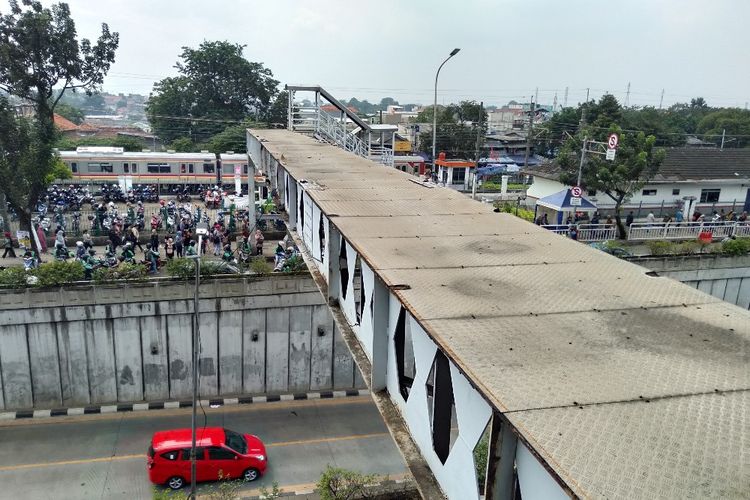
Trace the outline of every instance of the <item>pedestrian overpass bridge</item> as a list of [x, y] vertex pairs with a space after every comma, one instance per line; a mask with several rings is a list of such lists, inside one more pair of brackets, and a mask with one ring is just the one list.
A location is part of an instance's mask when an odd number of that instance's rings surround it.
[[649, 275], [646, 270], [473, 201], [452, 190], [424, 185], [409, 175], [299, 133], [283, 130], [248, 130], [248, 151], [253, 163], [270, 177], [285, 205], [292, 229], [393, 435], [426, 498], [474, 499], [632, 498], [746, 498], [750, 493], [750, 313], [673, 280]]

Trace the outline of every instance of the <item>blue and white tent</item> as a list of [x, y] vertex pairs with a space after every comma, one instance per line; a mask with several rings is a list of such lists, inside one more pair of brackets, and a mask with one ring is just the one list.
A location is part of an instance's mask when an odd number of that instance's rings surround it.
[[571, 203], [572, 194], [570, 187], [540, 199], [536, 203], [537, 212], [540, 207], [546, 208], [556, 212], [556, 224], [562, 224], [565, 212], [571, 213], [584, 211], [589, 212], [593, 212], [597, 211], [597, 206], [584, 197], [580, 197], [580, 205]]

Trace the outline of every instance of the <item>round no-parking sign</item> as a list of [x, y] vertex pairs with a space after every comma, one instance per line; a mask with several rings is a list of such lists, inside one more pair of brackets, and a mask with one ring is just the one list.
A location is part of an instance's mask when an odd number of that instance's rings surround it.
[[578, 186], [576, 186], [571, 188], [571, 195], [574, 197], [581, 197], [582, 193], [582, 189]]
[[611, 149], [615, 149], [617, 146], [619, 142], [619, 138], [617, 134], [613, 133], [609, 135], [608, 142], [608, 148]]

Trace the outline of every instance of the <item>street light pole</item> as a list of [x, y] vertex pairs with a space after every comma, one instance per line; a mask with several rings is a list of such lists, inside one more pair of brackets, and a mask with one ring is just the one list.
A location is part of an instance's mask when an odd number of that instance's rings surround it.
[[190, 453], [191, 469], [190, 500], [196, 500], [196, 427], [197, 411], [199, 363], [199, 346], [200, 342], [199, 323], [199, 295], [200, 273], [200, 254], [202, 246], [202, 237], [208, 233], [206, 223], [199, 223], [196, 232], [198, 235], [198, 248], [195, 256], [191, 257], [195, 260], [195, 268], [196, 272], [195, 279], [194, 302], [194, 318], [192, 346], [192, 378], [193, 376], [192, 399], [191, 432], [191, 449]]
[[437, 88], [438, 78], [440, 71], [445, 63], [459, 52], [461, 48], [455, 48], [449, 55], [441, 64], [437, 70], [435, 78], [434, 95], [433, 117], [433, 121], [432, 154], [432, 164], [433, 174], [435, 174], [436, 148], [436, 138], [437, 116]]

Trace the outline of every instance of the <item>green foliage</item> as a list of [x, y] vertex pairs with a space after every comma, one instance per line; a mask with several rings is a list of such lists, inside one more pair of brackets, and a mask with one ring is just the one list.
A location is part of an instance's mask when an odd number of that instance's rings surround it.
[[240, 498], [239, 493], [242, 482], [238, 480], [233, 480], [228, 476], [224, 478], [223, 471], [219, 470], [219, 483], [212, 485], [209, 492], [205, 497], [209, 500], [237, 500]]
[[195, 273], [194, 260], [186, 258], [175, 258], [168, 261], [165, 267], [167, 274], [172, 277], [187, 280], [195, 277]]
[[133, 137], [116, 137], [110, 138], [82, 137], [80, 138], [61, 138], [56, 141], [55, 146], [58, 150], [65, 151], [75, 150], [78, 146], [99, 146], [122, 147], [125, 151], [132, 152], [139, 152], [145, 147], [149, 145], [144, 140]]
[[726, 133], [729, 140], [725, 142], [725, 147], [747, 147], [750, 143], [750, 111], [739, 109], [720, 109], [707, 113], [700, 121], [697, 127], [698, 132], [704, 135], [704, 140], [719, 143], [722, 133]]
[[52, 170], [47, 174], [47, 178], [45, 180], [47, 184], [50, 184], [56, 180], [61, 180], [68, 179], [72, 178], [72, 172], [68, 166], [58, 157], [56, 157], [53, 166]]
[[[22, 2], [12, 1], [6, 14], [0, 14], [0, 90], [31, 102], [35, 111], [33, 124], [23, 124], [23, 120], [8, 117], [7, 105], [0, 105], [0, 182], [8, 202], [19, 214], [22, 229], [31, 230], [30, 212], [46, 189], [49, 175], [55, 167], [53, 147], [57, 134], [53, 119], [55, 108], [67, 90], [94, 91], [102, 82], [112, 63], [119, 43], [118, 34], [110, 32], [106, 24], [101, 24], [101, 34], [95, 44], [87, 39], [78, 40], [75, 24], [66, 3], [57, 3], [46, 9], [38, 0], [26, 0]], [[62, 81], [62, 89], [53, 90]]]
[[82, 110], [78, 108], [65, 103], [59, 103], [55, 109], [56, 113], [60, 115], [69, 120], [77, 125], [79, 125], [84, 121], [85, 115]]
[[162, 487], [154, 486], [152, 490], [152, 496], [153, 500], [189, 500], [189, 493], [182, 491], [175, 491]]
[[[500, 182], [486, 181], [482, 183], [481, 189], [484, 191], [500, 191], [502, 186]], [[527, 186], [521, 183], [508, 183], [507, 188], [509, 191], [514, 190], [526, 190]]]
[[[273, 78], [272, 72], [260, 63], [251, 62], [244, 58], [243, 53], [245, 46], [224, 41], [205, 41], [196, 49], [183, 46], [180, 60], [175, 64], [180, 76], [167, 78], [155, 83], [147, 108], [147, 114], [156, 134], [169, 143], [180, 137], [188, 137], [194, 142], [204, 142], [225, 129], [229, 121], [243, 120], [252, 115], [260, 118], [266, 115], [277, 92], [278, 81]], [[174, 116], [191, 116], [195, 120], [173, 120]]]
[[180, 153], [185, 152], [194, 152], [198, 151], [195, 145], [192, 140], [188, 137], [179, 137], [173, 141], [170, 145], [170, 149]]
[[9, 267], [3, 270], [0, 270], [0, 285], [13, 288], [21, 288], [27, 286], [27, 279], [29, 275], [23, 267]]
[[[167, 262], [165, 269], [168, 275], [172, 277], [187, 280], [195, 279], [195, 265], [193, 259], [185, 258], [175, 258]], [[202, 258], [201, 261], [201, 277], [210, 276], [220, 274], [227, 274], [232, 272], [224, 262]]]
[[507, 202], [496, 201], [493, 205], [496, 208], [500, 209], [501, 212], [513, 214], [529, 222], [534, 222], [534, 212], [530, 210], [520, 207], [515, 204]]
[[557, 157], [557, 162], [561, 169], [560, 181], [571, 186], [576, 183], [580, 162], [580, 152], [584, 137], [590, 140], [605, 141], [609, 133], [617, 133], [620, 138], [616, 159], [610, 162], [600, 155], [588, 154], [582, 170], [582, 184], [586, 189], [600, 191], [605, 194], [614, 201], [619, 237], [625, 239], [625, 228], [620, 218], [621, 207], [624, 202], [643, 186], [645, 182], [656, 174], [665, 156], [664, 150], [655, 147], [656, 137], [642, 132], [624, 133], [620, 125], [622, 118], [622, 110], [614, 97], [610, 95], [604, 95], [598, 103], [586, 103], [587, 118], [591, 124], [563, 143]]
[[722, 252], [728, 255], [733, 255], [737, 256], [746, 254], [750, 252], [750, 238], [737, 238], [735, 239], [730, 239], [722, 242], [721, 248]]
[[34, 274], [38, 280], [37, 286], [42, 287], [52, 287], [83, 280], [84, 278], [84, 269], [82, 264], [77, 261], [56, 261], [43, 264], [34, 271]]
[[[436, 155], [444, 151], [447, 158], [474, 158], [476, 152], [477, 136], [486, 134], [487, 116], [485, 111], [480, 112], [480, 105], [474, 101], [463, 101], [458, 104], [452, 104], [448, 106], [438, 106], [437, 111]], [[419, 133], [419, 149], [431, 153], [432, 149], [432, 130]], [[418, 116], [416, 121], [420, 123], [433, 123], [433, 107], [426, 107]], [[481, 118], [482, 126], [478, 126]]]
[[486, 472], [489, 453], [489, 442], [490, 432], [489, 425], [485, 430], [479, 441], [474, 449], [473, 454], [477, 480], [480, 491], [484, 491], [484, 485], [486, 478]]
[[270, 490], [264, 486], [261, 486], [259, 490], [260, 493], [259, 498], [262, 500], [270, 500], [279, 498], [283, 495], [283, 490], [279, 486], [278, 482], [274, 481]]
[[376, 484], [376, 476], [373, 474], [367, 475], [341, 468], [335, 468], [328, 465], [317, 482], [317, 490], [322, 500], [346, 500], [358, 498], [367, 498], [369, 493], [367, 487]]
[[248, 122], [241, 125], [230, 126], [212, 137], [208, 141], [208, 145], [207, 149], [213, 153], [220, 154], [229, 151], [233, 151], [236, 153], [245, 153], [247, 141], [246, 132], [247, 128], [265, 128], [265, 124], [259, 123]]
[[657, 256], [666, 255], [674, 253], [676, 246], [673, 242], [667, 241], [647, 241], [646, 245], [649, 249], [651, 255]]
[[282, 91], [276, 98], [270, 108], [266, 117], [266, 121], [271, 125], [276, 125], [281, 124], [285, 128], [286, 128], [288, 116], [288, 104], [289, 96], [287, 91]]
[[120, 280], [144, 280], [147, 276], [148, 270], [144, 264], [132, 264], [125, 262], [123, 262], [115, 267], [104, 267], [97, 269], [93, 272], [93, 281], [98, 284], [112, 282]]
[[273, 266], [263, 257], [256, 257], [251, 260], [249, 268], [254, 273], [262, 276], [270, 274], [273, 270]]
[[284, 265], [283, 270], [285, 272], [298, 272], [303, 271], [307, 268], [303, 259], [300, 255], [294, 255], [287, 259]]
[[686, 241], [679, 244], [676, 253], [682, 255], [693, 255], [701, 248], [700, 244], [696, 241]]

